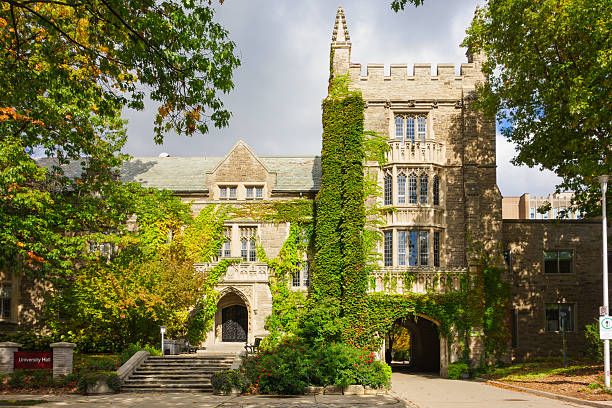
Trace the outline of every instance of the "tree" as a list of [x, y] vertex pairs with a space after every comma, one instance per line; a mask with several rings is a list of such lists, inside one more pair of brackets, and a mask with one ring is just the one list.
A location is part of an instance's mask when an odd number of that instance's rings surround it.
[[[161, 104], [155, 119], [155, 141], [161, 143], [165, 133], [171, 130], [190, 135], [197, 131], [207, 132], [210, 124], [220, 127], [227, 125], [230, 116], [218, 95], [233, 89], [232, 72], [239, 64], [227, 32], [213, 20], [213, 10], [207, 1], [158, 2], [109, 0], [61, 1], [35, 0], [0, 0], [0, 131], [2, 154], [0, 166], [0, 217], [4, 223], [0, 236], [3, 242], [2, 257], [6, 264], [16, 268], [15, 259], [33, 260], [30, 272], [44, 273], [52, 269], [69, 271], [82, 253], [86, 242], [82, 234], [112, 231], [124, 224], [131, 211], [133, 194], [119, 183], [116, 170], [125, 156], [120, 153], [126, 137], [121, 111], [124, 107], [143, 109], [145, 96]], [[34, 170], [35, 163], [27, 156], [36, 150], [55, 160], [46, 163], [51, 169], [44, 174]], [[14, 201], [25, 192], [44, 201], [44, 205]], [[72, 173], [64, 173], [69, 162]]]
[[[490, 80], [480, 88], [478, 105], [489, 117], [496, 117], [501, 126], [501, 133], [515, 144], [518, 152], [512, 163], [519, 165], [538, 166], [552, 171], [563, 180], [557, 187], [557, 191], [570, 190], [575, 192], [574, 204], [589, 215], [599, 215], [600, 186], [595, 176], [612, 173], [612, 104], [612, 10], [607, 0], [570, 0], [561, 2], [554, 0], [490, 0], [477, 11], [463, 44], [473, 56], [480, 53], [486, 58], [482, 68]], [[392, 7], [395, 11], [403, 9], [408, 2], [417, 6], [423, 4], [423, 0], [393, 0]]]
[[604, 0], [570, 0], [562, 2], [549, 0], [532, 1], [524, 0], [490, 0], [484, 8], [477, 11], [464, 43], [471, 53], [482, 53], [487, 57], [483, 68], [491, 80], [480, 89], [479, 106], [490, 116], [497, 115], [502, 134], [516, 144], [518, 153], [512, 162], [549, 169], [563, 179], [557, 190], [572, 190], [576, 192], [575, 203], [589, 214], [596, 215], [601, 192], [595, 176], [611, 173], [612, 131], [612, 15], [609, 2]]

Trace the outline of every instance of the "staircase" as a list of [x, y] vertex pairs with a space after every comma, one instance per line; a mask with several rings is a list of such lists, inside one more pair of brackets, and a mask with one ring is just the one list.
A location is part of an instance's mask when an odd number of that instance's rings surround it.
[[127, 378], [122, 387], [122, 392], [212, 392], [211, 377], [214, 372], [230, 369], [236, 353], [204, 353], [195, 355], [151, 356]]

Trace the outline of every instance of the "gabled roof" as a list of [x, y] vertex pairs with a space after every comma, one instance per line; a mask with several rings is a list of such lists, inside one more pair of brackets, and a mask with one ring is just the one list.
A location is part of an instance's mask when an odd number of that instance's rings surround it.
[[[130, 160], [123, 163], [120, 170], [120, 178], [126, 182], [137, 182], [146, 187], [151, 187], [179, 192], [204, 192], [208, 190], [206, 176], [211, 172], [223, 161], [225, 157], [134, 157]], [[321, 176], [320, 156], [298, 157], [271, 157], [259, 156], [258, 160], [271, 172], [277, 173], [277, 183], [272, 190], [277, 191], [314, 192], [320, 188]], [[82, 171], [80, 161], [72, 161], [70, 164], [63, 166], [66, 176], [73, 178], [80, 176]], [[58, 161], [48, 158], [36, 159], [39, 165], [49, 167], [56, 165]]]

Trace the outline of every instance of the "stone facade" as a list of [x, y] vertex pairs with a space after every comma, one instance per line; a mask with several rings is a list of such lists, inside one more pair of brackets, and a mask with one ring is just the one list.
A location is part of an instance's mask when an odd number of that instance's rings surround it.
[[[512, 286], [513, 355], [518, 358], [559, 352], [561, 338], [553, 323], [555, 304], [572, 304], [572, 330], [566, 335], [572, 352], [584, 350], [583, 328], [596, 316], [601, 280], [598, 274], [601, 269], [600, 229], [591, 221], [535, 221], [502, 220], [502, 200], [496, 181], [495, 122], [486, 119], [473, 108], [477, 86], [486, 80], [480, 69], [484, 59], [479, 55], [468, 55], [468, 62], [461, 65], [457, 76], [453, 64], [438, 64], [433, 76], [430, 64], [415, 64], [410, 74], [407, 65], [391, 65], [388, 76], [382, 64], [369, 64], [363, 72], [361, 65], [351, 62], [351, 43], [343, 9], [338, 8], [331, 46], [331, 66], [334, 77], [348, 75], [353, 88], [361, 91], [365, 102], [365, 129], [387, 136], [389, 147], [388, 161], [381, 169], [374, 163], [366, 163], [366, 171], [375, 176], [384, 192], [383, 197], [370, 197], [367, 202], [389, 208], [381, 231], [386, 238], [379, 248], [382, 259], [372, 291], [424, 293], [434, 287], [438, 271], [449, 273], [455, 286], [470, 267], [467, 236], [482, 243], [493, 253], [503, 247], [509, 255], [510, 268], [506, 277]], [[321, 184], [320, 157], [268, 157], [256, 155], [240, 140], [225, 157], [136, 157], [121, 168], [121, 179], [146, 186], [172, 190], [198, 212], [207, 204], [232, 203], [244, 205], [261, 200], [313, 199]], [[243, 260], [232, 265], [218, 287], [221, 294], [213, 328], [203, 346], [213, 348], [226, 344], [228, 340], [253, 343], [256, 338], [265, 336], [264, 320], [272, 311], [268, 266], [252, 255], [251, 239], [260, 243], [269, 257], [276, 257], [289, 232], [287, 223], [271, 224], [251, 219], [233, 219], [226, 224], [226, 239], [221, 256]], [[456, 340], [449, 343], [437, 333], [436, 322], [426, 316], [418, 316], [431, 323], [412, 326], [426, 356], [439, 358], [439, 366], [428, 359], [424, 364], [444, 371], [447, 364], [457, 358]], [[33, 320], [40, 306], [31, 290], [39, 283], [1, 276], [2, 282], [12, 282], [13, 293], [11, 319], [0, 319], [0, 330], [15, 328], [29, 316]], [[572, 273], [544, 273], [544, 257], [558, 256], [557, 268], [567, 267], [567, 260], [558, 258], [569, 251], [572, 257]], [[410, 287], [404, 287], [400, 279], [407, 270], [416, 276]], [[230, 327], [233, 337], [229, 336], [224, 323], [232, 319], [241, 321], [240, 327]], [[66, 175], [79, 176], [80, 168], [76, 163], [66, 168]], [[302, 275], [295, 290], [307, 290], [307, 277]], [[41, 165], [52, 165], [51, 160], [40, 160]], [[479, 343], [474, 338], [474, 350], [479, 350]], [[557, 305], [557, 313], [568, 311]], [[196, 265], [200, 271], [208, 266]]]
[[[593, 323], [599, 315], [598, 307], [602, 304], [602, 250], [601, 221], [573, 220], [556, 221], [534, 220], [503, 220], [503, 245], [507, 251], [507, 259], [510, 273], [511, 297], [511, 306], [512, 348], [514, 356], [521, 359], [537, 355], [560, 355], [562, 348], [562, 331], [554, 325], [555, 312], [550, 310], [559, 304], [568, 306], [571, 310], [568, 317], [566, 335], [568, 353], [580, 354], [585, 351], [585, 340], [584, 331], [585, 325]], [[572, 259], [562, 260], [569, 268], [546, 268], [546, 257], [550, 263], [551, 253], [569, 252]]]

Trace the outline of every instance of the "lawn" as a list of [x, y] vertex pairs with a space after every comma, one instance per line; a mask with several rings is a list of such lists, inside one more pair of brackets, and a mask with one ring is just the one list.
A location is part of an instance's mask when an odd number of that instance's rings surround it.
[[498, 367], [490, 369], [483, 377], [488, 379], [532, 389], [570, 396], [583, 399], [600, 401], [607, 400], [612, 400], [612, 394], [603, 389], [603, 366], [593, 362], [570, 359], [565, 368], [561, 358], [543, 358], [515, 364], [505, 367]]

